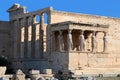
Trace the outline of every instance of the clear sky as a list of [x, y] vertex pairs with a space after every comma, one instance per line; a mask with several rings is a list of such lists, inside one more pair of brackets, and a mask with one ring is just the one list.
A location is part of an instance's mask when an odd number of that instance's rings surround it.
[[29, 12], [37, 10], [43, 8], [47, 7], [52, 6], [54, 10], [66, 11], [71, 12], [75, 12], [79, 13], [88, 14], [98, 15], [105, 16], [116, 17], [120, 18], [120, 0], [0, 0], [0, 20], [7, 20], [7, 21], [9, 20], [9, 16], [7, 12], [5, 11], [15, 3], [19, 3], [21, 6], [25, 6], [27, 7], [27, 11], [29, 11]]

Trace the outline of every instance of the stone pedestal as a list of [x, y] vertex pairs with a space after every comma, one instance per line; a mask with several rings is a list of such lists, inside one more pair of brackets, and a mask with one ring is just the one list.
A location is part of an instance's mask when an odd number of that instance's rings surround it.
[[17, 71], [15, 75], [15, 80], [25, 80], [25, 75], [20, 69], [18, 70]]
[[5, 75], [6, 69], [6, 67], [0, 67], [0, 77], [3, 75]]
[[44, 74], [52, 74], [52, 70], [50, 69], [44, 69], [43, 73], [44, 71]]
[[32, 70], [28, 73], [30, 73], [31, 80], [45, 80], [40, 74], [39, 70]]

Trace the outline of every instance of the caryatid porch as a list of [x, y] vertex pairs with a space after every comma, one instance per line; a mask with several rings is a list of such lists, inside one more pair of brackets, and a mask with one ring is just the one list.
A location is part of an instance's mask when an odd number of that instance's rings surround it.
[[92, 24], [80, 23], [68, 21], [67, 22], [52, 24], [51, 27], [51, 51], [56, 52], [77, 52], [75, 51], [82, 52], [107, 52], [107, 32], [109, 27], [108, 25], [96, 24]]

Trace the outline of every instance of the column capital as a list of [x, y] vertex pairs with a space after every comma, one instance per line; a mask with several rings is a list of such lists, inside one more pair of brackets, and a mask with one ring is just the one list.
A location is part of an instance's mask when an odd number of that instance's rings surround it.
[[44, 16], [44, 14], [39, 14], [40, 18], [43, 18]]
[[26, 18], [28, 17], [23, 17], [24, 20], [28, 19]]
[[32, 15], [31, 18], [31, 22], [33, 22], [34, 24], [35, 20], [35, 15]]
[[17, 25], [19, 25], [21, 21], [19, 18], [15, 21], [19, 24]]
[[44, 16], [44, 12], [42, 12], [38, 14], [40, 15], [38, 16]]
[[26, 18], [25, 17], [21, 19], [23, 19], [23, 25], [25, 28], [26, 24]]
[[55, 32], [56, 31], [51, 31], [50, 35], [51, 34], [52, 36]]
[[68, 34], [71, 34], [72, 33], [72, 29], [68, 29]]
[[82, 36], [83, 35], [85, 30], [81, 30], [80, 32]]
[[96, 31], [91, 32], [93, 33], [94, 36], [96, 32]]
[[92, 36], [95, 36], [96, 35], [96, 31], [93, 31], [92, 34]]
[[59, 30], [59, 31], [59, 32], [61, 36], [63, 31], [61, 30]]
[[50, 35], [53, 35], [54, 32], [52, 31], [51, 30]]
[[50, 36], [53, 36], [51, 37], [55, 36], [55, 31], [52, 31], [50, 34]]
[[33, 17], [31, 15], [29, 18], [30, 22], [29, 20], [30, 24], [33, 22]]
[[32, 18], [36, 17], [34, 16], [36, 15], [31, 15]]
[[107, 36], [107, 32], [104, 31], [103, 34], [104, 32], [104, 36]]
[[16, 21], [20, 21], [19, 17]]

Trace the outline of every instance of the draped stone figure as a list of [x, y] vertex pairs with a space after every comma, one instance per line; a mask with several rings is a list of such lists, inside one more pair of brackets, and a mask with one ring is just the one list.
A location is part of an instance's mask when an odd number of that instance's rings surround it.
[[106, 32], [104, 32], [104, 35], [103, 40], [104, 44], [103, 51], [106, 52], [107, 51], [107, 47], [108, 39], [107, 41], [108, 37]]
[[96, 39], [95, 32], [94, 30], [92, 37], [92, 51], [95, 52], [96, 52], [97, 44]]
[[68, 46], [68, 51], [72, 50], [73, 46], [72, 38], [71, 31], [73, 30], [68, 30], [67, 41], [67, 46], [68, 44], [67, 48]]
[[80, 51], [84, 51], [85, 49], [85, 43], [84, 34], [83, 36], [84, 31], [82, 31], [80, 35]]

